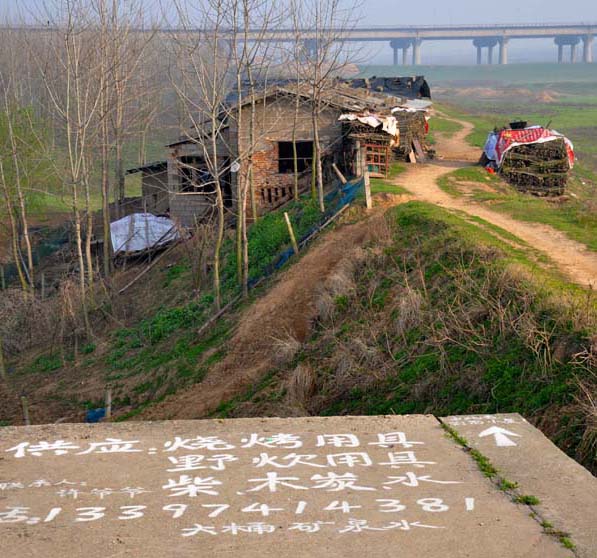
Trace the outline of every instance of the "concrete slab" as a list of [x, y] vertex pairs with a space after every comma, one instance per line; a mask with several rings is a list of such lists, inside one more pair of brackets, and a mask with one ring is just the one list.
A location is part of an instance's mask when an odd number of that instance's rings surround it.
[[502, 414], [498, 415], [464, 416], [448, 417], [440, 419], [453, 428], [468, 441], [470, 446], [479, 450], [483, 455], [487, 456], [503, 477], [518, 484], [521, 494], [535, 496], [541, 503], [535, 507], [541, 516], [552, 524], [555, 529], [569, 533], [577, 547], [576, 554], [583, 558], [595, 558], [597, 554], [597, 480], [589, 471], [567, 456], [539, 431], [518, 414]]
[[571, 554], [552, 537], [544, 534], [525, 506], [518, 506], [481, 475], [471, 457], [447, 436], [432, 416], [263, 419], [18, 427], [0, 428], [0, 531], [2, 556], [60, 558], [203, 556], [254, 558], [268, 556], [347, 558], [400, 556], [434, 558], [570, 558]]

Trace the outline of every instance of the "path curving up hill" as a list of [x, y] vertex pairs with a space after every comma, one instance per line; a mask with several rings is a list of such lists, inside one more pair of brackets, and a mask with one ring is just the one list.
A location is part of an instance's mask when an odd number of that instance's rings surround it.
[[406, 173], [401, 174], [396, 180], [407, 189], [416, 199], [434, 204], [447, 209], [457, 210], [482, 219], [507, 231], [516, 236], [538, 251], [545, 253], [570, 280], [585, 287], [597, 287], [597, 253], [591, 251], [582, 244], [571, 239], [561, 232], [548, 225], [520, 221], [506, 215], [494, 211], [483, 205], [464, 199], [452, 197], [438, 186], [438, 179], [456, 170], [470, 165], [479, 160], [480, 152], [467, 144], [466, 138], [474, 127], [469, 122], [449, 118], [463, 127], [460, 131], [448, 137], [442, 135], [438, 137], [437, 150], [443, 159], [431, 164], [411, 166]]
[[436, 183], [439, 178], [457, 169], [474, 164], [480, 154], [465, 142], [473, 126], [469, 122], [458, 121], [464, 128], [449, 138], [439, 139], [438, 150], [445, 159], [430, 164], [410, 166], [407, 172], [400, 175], [397, 180], [410, 191], [412, 195], [389, 197], [382, 202], [370, 217], [351, 225], [341, 226], [316, 242], [303, 257], [279, 276], [270, 290], [243, 312], [224, 359], [212, 367], [204, 381], [168, 397], [163, 401], [147, 409], [137, 417], [141, 420], [164, 419], [192, 419], [208, 416], [215, 411], [219, 404], [243, 393], [276, 365], [276, 343], [285, 339], [294, 339], [302, 344], [309, 337], [313, 321], [317, 315], [317, 300], [321, 287], [345, 261], [354, 258], [359, 248], [374, 236], [375, 222], [381, 218], [388, 206], [416, 199], [479, 217], [512, 233], [534, 248], [547, 254], [562, 271], [574, 281], [584, 286], [597, 285], [597, 256], [551, 227], [521, 222], [477, 204], [454, 198], [441, 190]]

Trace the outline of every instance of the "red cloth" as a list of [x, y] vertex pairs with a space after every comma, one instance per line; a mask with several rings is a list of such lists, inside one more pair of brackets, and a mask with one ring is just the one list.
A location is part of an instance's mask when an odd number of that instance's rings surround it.
[[501, 131], [499, 134], [495, 150], [496, 150], [497, 160], [501, 163], [506, 152], [515, 145], [526, 144], [541, 143], [558, 139], [564, 139], [567, 149], [570, 166], [573, 167], [575, 158], [572, 144], [568, 139], [554, 131], [546, 129], [542, 127], [535, 127], [519, 130], [513, 130], [509, 129]]

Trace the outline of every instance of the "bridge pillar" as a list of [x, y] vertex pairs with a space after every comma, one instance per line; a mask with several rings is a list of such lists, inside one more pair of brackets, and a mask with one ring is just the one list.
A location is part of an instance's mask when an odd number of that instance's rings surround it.
[[576, 48], [580, 41], [580, 37], [572, 35], [561, 35], [563, 36], [558, 36], [553, 40], [558, 47], [558, 63], [564, 63], [564, 48], [568, 46], [570, 47], [570, 63], [576, 63]]
[[318, 50], [318, 41], [315, 39], [306, 39], [304, 42], [304, 48], [307, 58], [317, 58]]
[[421, 48], [422, 40], [420, 39], [414, 39], [413, 44], [413, 66], [417, 66], [421, 65]]
[[499, 40], [499, 61], [500, 65], [508, 65], [508, 49], [509, 39], [505, 37]]
[[493, 64], [493, 57], [494, 49], [498, 44], [498, 38], [489, 37], [487, 38], [477, 38], [473, 40], [473, 44], [477, 49], [477, 64], [482, 64], [482, 49], [487, 48], [487, 64]]
[[592, 35], [588, 35], [583, 38], [583, 63], [593, 63], [593, 42], [594, 38]]
[[390, 46], [393, 50], [394, 65], [398, 67], [399, 61], [399, 51], [402, 50], [402, 63], [404, 66], [408, 65], [408, 51], [413, 42], [409, 39], [395, 39], [390, 41]]

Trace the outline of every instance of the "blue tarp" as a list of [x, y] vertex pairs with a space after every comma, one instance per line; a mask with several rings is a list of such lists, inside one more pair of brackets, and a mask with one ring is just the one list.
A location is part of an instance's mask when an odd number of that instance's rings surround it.
[[101, 408], [97, 409], [92, 409], [87, 411], [85, 419], [85, 423], [96, 423], [100, 421], [105, 418], [106, 412], [105, 408]]
[[[351, 204], [355, 199], [359, 192], [364, 186], [364, 179], [360, 178], [343, 185], [338, 181], [335, 188], [329, 193], [324, 198], [326, 210], [319, 222], [296, 241], [300, 244], [312, 235], [325, 222], [345, 206]], [[261, 278], [269, 276], [274, 271], [283, 267], [294, 254], [294, 249], [290, 247], [279, 254], [261, 277], [255, 278], [249, 281], [249, 288], [253, 287]]]
[[497, 163], [498, 157], [497, 158], [496, 148], [498, 140], [498, 133], [493, 132], [488, 135], [485, 145], [484, 152], [486, 156], [489, 161], [493, 161]]

